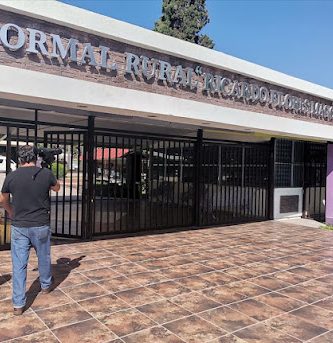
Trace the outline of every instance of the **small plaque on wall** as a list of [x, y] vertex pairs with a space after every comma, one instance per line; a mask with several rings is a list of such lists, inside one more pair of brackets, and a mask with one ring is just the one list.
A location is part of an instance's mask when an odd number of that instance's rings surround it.
[[285, 213], [298, 212], [299, 196], [300, 195], [285, 195], [280, 197], [280, 213]]

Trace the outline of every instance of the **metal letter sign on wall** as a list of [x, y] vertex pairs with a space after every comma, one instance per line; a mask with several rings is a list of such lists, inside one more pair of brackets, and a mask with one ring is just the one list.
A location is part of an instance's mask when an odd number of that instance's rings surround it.
[[[178, 85], [196, 92], [200, 89], [205, 94], [218, 95], [236, 100], [242, 100], [249, 104], [260, 103], [278, 110], [287, 111], [304, 116], [316, 118], [328, 121], [333, 121], [333, 106], [288, 94], [253, 83], [228, 78], [221, 75], [215, 75], [203, 72], [203, 67], [199, 65], [195, 68], [185, 68], [181, 65], [173, 66], [169, 62], [159, 59], [150, 58], [126, 52], [125, 57], [125, 67], [124, 76], [128, 74], [141, 75], [147, 80], [163, 81], [170, 86]], [[90, 43], [81, 43], [76, 39], [71, 38], [66, 40], [55, 34], [50, 34], [51, 46], [50, 52], [46, 44], [47, 36], [43, 31], [27, 28], [29, 35], [25, 34], [24, 30], [16, 24], [9, 23], [2, 26], [0, 30], [0, 44], [10, 51], [17, 51], [26, 47], [26, 52], [32, 54], [41, 54], [52, 59], [74, 62], [80, 65], [87, 65], [109, 71], [117, 71], [118, 67], [111, 57], [111, 51], [109, 47], [101, 45], [97, 48]]]

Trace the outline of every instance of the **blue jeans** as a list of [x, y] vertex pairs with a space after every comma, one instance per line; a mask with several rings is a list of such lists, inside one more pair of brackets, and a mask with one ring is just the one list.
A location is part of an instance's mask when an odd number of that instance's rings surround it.
[[26, 289], [27, 267], [31, 246], [35, 249], [38, 259], [39, 278], [42, 290], [51, 286], [52, 281], [51, 268], [50, 245], [50, 240], [51, 232], [49, 226], [35, 227], [19, 227], [11, 226], [11, 250], [13, 269], [13, 293], [12, 300], [15, 308], [20, 308], [25, 306], [26, 302]]

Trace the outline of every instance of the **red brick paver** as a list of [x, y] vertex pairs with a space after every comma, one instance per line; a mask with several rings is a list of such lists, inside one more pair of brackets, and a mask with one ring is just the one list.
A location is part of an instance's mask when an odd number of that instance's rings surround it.
[[100, 241], [56, 245], [52, 247], [52, 255], [56, 289], [48, 295], [39, 294], [37, 262], [36, 256], [32, 253], [28, 275], [28, 308], [22, 317], [13, 317], [10, 299], [11, 293], [11, 275], [10, 254], [7, 250], [0, 252], [0, 342], [56, 342], [171, 343], [194, 342], [202, 343], [303, 342], [333, 342], [333, 232], [277, 222], [258, 223], [171, 233], [112, 239]]

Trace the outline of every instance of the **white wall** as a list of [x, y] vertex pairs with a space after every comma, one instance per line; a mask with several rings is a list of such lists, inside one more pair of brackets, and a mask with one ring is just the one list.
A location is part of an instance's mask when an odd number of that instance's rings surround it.
[[[295, 217], [300, 217], [302, 216], [303, 194], [303, 188], [275, 188], [274, 191], [274, 219], [290, 218]], [[280, 212], [280, 200], [281, 196], [286, 196], [290, 195], [299, 195], [298, 210], [297, 212], [281, 213]]]

